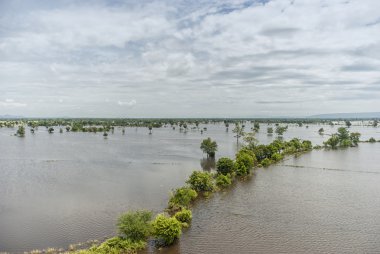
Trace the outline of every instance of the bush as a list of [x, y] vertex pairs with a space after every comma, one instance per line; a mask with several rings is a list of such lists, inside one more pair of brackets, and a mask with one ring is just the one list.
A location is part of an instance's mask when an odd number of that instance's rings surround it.
[[235, 171], [238, 176], [244, 176], [248, 174], [249, 174], [249, 172], [247, 168], [243, 162], [244, 161], [236, 161], [235, 166]]
[[94, 246], [87, 250], [80, 250], [73, 252], [69, 252], [67, 253], [84, 254], [118, 254], [122, 253], [127, 254], [137, 254], [137, 251], [143, 249], [147, 246], [145, 241], [137, 241], [135, 242], [129, 239], [125, 239], [118, 237], [113, 237], [100, 244], [101, 245]]
[[173, 243], [174, 241], [180, 237], [181, 233], [182, 226], [181, 223], [176, 218], [172, 217], [165, 216], [164, 214], [158, 214], [152, 224], [154, 229], [154, 235], [164, 242], [165, 245], [169, 245]]
[[214, 186], [212, 177], [210, 173], [206, 172], [198, 171], [194, 171], [190, 176], [188, 181], [186, 183], [190, 184], [191, 188], [198, 192], [212, 191], [214, 190]]
[[134, 241], [144, 240], [150, 235], [152, 230], [151, 226], [150, 221], [152, 217], [152, 212], [143, 210], [142, 211], [130, 212], [124, 214], [119, 217], [117, 225], [119, 233], [123, 236]]
[[176, 189], [172, 195], [169, 201], [169, 208], [182, 207], [189, 207], [190, 204], [197, 196], [198, 195], [196, 191], [188, 187], [183, 187]]
[[218, 174], [216, 178], [216, 185], [223, 188], [227, 187], [232, 184], [232, 182], [231, 175], [229, 174], [225, 175], [221, 174]]
[[242, 151], [240, 151], [236, 156], [236, 163], [240, 163], [239, 162], [243, 163], [246, 168], [248, 172], [248, 174], [254, 165], [254, 160], [253, 158], [254, 154], [250, 154], [246, 152]]
[[264, 167], [267, 167], [272, 164], [272, 161], [270, 159], [266, 158], [265, 159], [261, 161], [261, 165]]
[[177, 212], [174, 216], [179, 222], [189, 224], [191, 222], [192, 218], [192, 212], [190, 210], [186, 209], [182, 209], [181, 211]]
[[216, 166], [218, 173], [226, 175], [227, 174], [232, 172], [234, 168], [234, 163], [232, 159], [225, 157], [221, 157], [217, 162]]
[[277, 162], [283, 159], [283, 156], [281, 154], [277, 153], [273, 154], [272, 153], [271, 159], [276, 162]]
[[368, 141], [368, 142], [373, 143], [377, 142], [376, 141], [372, 136]]

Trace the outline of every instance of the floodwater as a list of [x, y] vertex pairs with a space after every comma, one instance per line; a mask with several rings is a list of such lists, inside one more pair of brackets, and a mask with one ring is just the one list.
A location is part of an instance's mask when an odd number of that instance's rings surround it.
[[[105, 139], [101, 133], [61, 133], [48, 134], [43, 127], [34, 135], [28, 133], [25, 138], [14, 137], [15, 129], [0, 129], [0, 251], [19, 252], [50, 247], [65, 248], [70, 244], [95, 239], [100, 239], [115, 233], [115, 219], [124, 211], [143, 208], [161, 212], [166, 206], [170, 190], [183, 185], [189, 174], [194, 170], [207, 165], [199, 148], [201, 140], [207, 137], [215, 139], [218, 145], [217, 157], [226, 156], [233, 157], [237, 149], [236, 140], [231, 132], [226, 132], [224, 125], [207, 125], [207, 130], [202, 134], [197, 130], [189, 130], [186, 134], [169, 128], [154, 129], [151, 136], [146, 128], [127, 128], [124, 136], [119, 128]], [[335, 151], [315, 151], [297, 158], [291, 158], [278, 165], [265, 169], [259, 169], [252, 178], [235, 186], [225, 193], [217, 194], [212, 198], [198, 202], [194, 208], [192, 227], [185, 232], [178, 244], [159, 253], [263, 253], [284, 252], [288, 253], [305, 252], [379, 252], [380, 212], [380, 171], [378, 155], [380, 151], [380, 144], [362, 144], [357, 148]], [[314, 144], [321, 144], [328, 136], [320, 136], [317, 132], [320, 127], [324, 127], [326, 133], [333, 133], [337, 127], [310, 125], [309, 128], [290, 126], [283, 139], [295, 137], [312, 140]], [[363, 133], [363, 140], [372, 137], [380, 139], [378, 128], [352, 125], [351, 130]], [[266, 135], [266, 125], [262, 125], [257, 137], [261, 143], [272, 142], [276, 137]]]

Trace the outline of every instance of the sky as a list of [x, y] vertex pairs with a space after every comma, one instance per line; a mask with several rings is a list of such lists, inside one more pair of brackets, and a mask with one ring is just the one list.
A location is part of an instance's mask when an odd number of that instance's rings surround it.
[[380, 0], [374, 0], [200, 0], [165, 0], [159, 1], [133, 0], [0, 0], [0, 115], [8, 114], [30, 117], [273, 117], [277, 116], [299, 117], [325, 113], [346, 112], [371, 112], [380, 110]]

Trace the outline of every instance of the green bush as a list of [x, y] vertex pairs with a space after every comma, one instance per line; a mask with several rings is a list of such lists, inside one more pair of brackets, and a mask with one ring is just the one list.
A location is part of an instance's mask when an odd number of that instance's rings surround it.
[[272, 164], [272, 161], [270, 159], [266, 158], [265, 159], [261, 161], [261, 165], [264, 167], [267, 167]]
[[80, 250], [73, 252], [68, 252], [66, 253], [81, 254], [118, 254], [122, 253], [127, 254], [137, 254], [137, 251], [143, 249], [147, 246], [145, 241], [137, 241], [135, 242], [129, 239], [125, 239], [118, 237], [114, 237], [107, 240], [99, 245], [94, 246], [86, 250]]
[[190, 184], [191, 188], [198, 192], [214, 191], [214, 185], [211, 173], [199, 171], [194, 171], [190, 176], [187, 182], [186, 183]]
[[124, 214], [119, 217], [117, 225], [118, 226], [118, 230], [121, 236], [132, 240], [133, 241], [145, 240], [151, 233], [152, 229], [150, 222], [152, 217], [152, 212], [143, 210], [141, 211], [129, 212]]
[[182, 209], [181, 211], [177, 212], [174, 216], [179, 222], [189, 224], [191, 222], [192, 218], [192, 212], [190, 210], [186, 209]]
[[241, 160], [235, 162], [235, 171], [238, 176], [244, 176], [248, 174], [249, 174], [249, 172], [247, 168], [243, 162], [243, 161], [239, 161]]
[[276, 162], [277, 162], [283, 159], [283, 156], [281, 154], [277, 153], [273, 154], [272, 153], [271, 159]]
[[243, 151], [240, 151], [236, 156], [236, 163], [243, 163], [247, 170], [247, 173], [250, 173], [250, 171], [254, 165], [254, 161], [253, 156]]
[[169, 208], [182, 207], [189, 207], [190, 203], [197, 197], [197, 192], [194, 190], [188, 187], [183, 187], [176, 189], [172, 195], [169, 201]]
[[218, 174], [216, 178], [216, 185], [223, 188], [227, 187], [232, 184], [232, 182], [231, 175], [229, 174], [225, 175], [221, 174]]
[[218, 173], [226, 175], [227, 174], [232, 172], [234, 168], [234, 163], [232, 159], [225, 157], [221, 157], [217, 162], [216, 166]]
[[377, 142], [376, 141], [372, 136], [368, 141], [368, 142], [373, 143]]
[[181, 234], [182, 224], [177, 219], [173, 217], [169, 217], [163, 214], [158, 214], [152, 224], [154, 229], [154, 235], [158, 238], [163, 241], [165, 245], [169, 245], [173, 243], [175, 240], [179, 238]]

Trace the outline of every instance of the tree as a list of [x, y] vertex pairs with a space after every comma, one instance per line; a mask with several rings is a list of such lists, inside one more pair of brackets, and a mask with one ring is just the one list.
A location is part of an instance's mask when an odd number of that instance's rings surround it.
[[354, 146], [357, 146], [360, 140], [359, 141], [361, 134], [357, 132], [353, 132], [351, 133], [350, 134], [350, 138], [352, 142], [353, 147]]
[[371, 126], [376, 127], [378, 126], [378, 120], [374, 120], [373, 123], [374, 124]]
[[277, 135], [282, 136], [285, 131], [287, 130], [287, 125], [286, 127], [282, 126], [277, 126], [275, 131]]
[[257, 132], [258, 132], [260, 128], [260, 124], [257, 122], [255, 122], [254, 125], [254, 131]]
[[325, 143], [324, 141], [324, 145], [327, 147], [331, 147], [332, 149], [336, 149], [338, 147], [340, 140], [338, 135], [337, 134], [333, 134]]
[[193, 171], [186, 183], [190, 184], [191, 188], [198, 192], [202, 192], [213, 191], [214, 189], [214, 185], [213, 180], [211, 174], [207, 172], [197, 171]]
[[152, 224], [153, 226], [154, 231], [154, 235], [163, 241], [164, 245], [171, 245], [175, 240], [179, 238], [182, 232], [181, 230], [182, 228], [182, 224], [177, 219], [173, 217], [169, 217], [163, 214], [158, 214]]
[[224, 175], [222, 174], [218, 174], [216, 178], [216, 185], [223, 188], [227, 187], [232, 184], [232, 182], [231, 175], [229, 174]]
[[192, 218], [192, 212], [189, 210], [185, 208], [184, 207], [181, 211], [177, 212], [174, 216], [178, 221], [186, 225], [187, 225], [191, 222]]
[[246, 133], [243, 138], [245, 142], [246, 142], [248, 147], [255, 147], [257, 145], [258, 141], [255, 136], [255, 133], [253, 132], [249, 132], [251, 133]]
[[152, 130], [153, 126], [151, 124], [148, 126], [149, 132], [150, 136], [152, 134]]
[[53, 127], [49, 127], [48, 129], [48, 133], [52, 134], [54, 132], [54, 128]]
[[346, 120], [345, 123], [348, 128], [352, 125], [350, 121]]
[[324, 131], [323, 127], [322, 129], [321, 127], [318, 131], [319, 134], [322, 135], [323, 135]]
[[202, 141], [200, 148], [203, 152], [207, 154], [207, 157], [215, 157], [215, 153], [217, 150], [217, 145], [216, 141], [212, 141], [211, 138], [207, 138]]
[[268, 127], [267, 129], [267, 133], [270, 134], [274, 133], [273, 132], [273, 128], [272, 127]]
[[229, 173], [232, 173], [234, 168], [234, 163], [232, 159], [225, 157], [223, 157], [218, 160], [216, 165], [217, 169], [217, 172], [221, 174], [225, 175]]
[[16, 131], [16, 135], [20, 137], [24, 137], [25, 135], [25, 127], [22, 125], [21, 124], [18, 128], [17, 133]]
[[122, 235], [120, 236], [136, 241], [144, 240], [152, 233], [152, 228], [150, 222], [152, 218], [152, 212], [144, 210], [140, 211], [130, 212], [124, 214], [119, 217], [117, 225], [119, 233]]
[[235, 128], [231, 131], [237, 135], [233, 136], [236, 137], [237, 141], [237, 145], [239, 142], [239, 138], [243, 136], [244, 136], [245, 132], [244, 134], [244, 128], [239, 125], [239, 123], [236, 123]]

